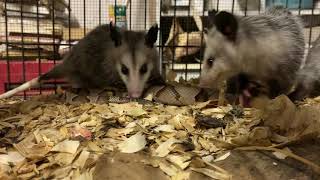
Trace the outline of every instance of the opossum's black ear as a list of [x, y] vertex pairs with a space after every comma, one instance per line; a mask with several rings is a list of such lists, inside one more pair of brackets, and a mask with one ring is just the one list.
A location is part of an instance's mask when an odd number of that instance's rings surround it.
[[238, 28], [238, 23], [236, 17], [232, 14], [225, 11], [218, 12], [214, 10], [210, 11], [212, 12], [209, 11], [209, 25], [214, 25], [217, 29], [218, 30], [230, 40], [233, 41], [235, 41]]
[[208, 34], [208, 29], [206, 28], [204, 28], [203, 31], [204, 34]]
[[149, 30], [145, 37], [145, 42], [146, 46], [151, 47], [149, 48], [153, 48], [154, 44], [157, 40], [158, 29], [158, 25], [156, 24], [152, 26]]
[[110, 34], [112, 41], [114, 41], [116, 47], [120, 46], [121, 44], [121, 34], [117, 27], [113, 25], [113, 24], [111, 21], [109, 26], [110, 28]]
[[211, 10], [209, 10], [208, 13], [208, 28], [210, 28], [214, 26], [215, 22], [215, 17], [217, 13], [217, 11], [213, 9]]

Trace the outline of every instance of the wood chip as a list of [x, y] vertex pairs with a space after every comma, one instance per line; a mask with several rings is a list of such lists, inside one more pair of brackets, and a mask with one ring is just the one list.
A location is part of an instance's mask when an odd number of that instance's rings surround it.
[[90, 152], [89, 152], [85, 150], [83, 150], [80, 154], [78, 158], [73, 164], [75, 166], [79, 168], [81, 169], [79, 170], [82, 170], [88, 158], [89, 158]]
[[[269, 101], [261, 109], [245, 108], [247, 109], [237, 108], [231, 105], [217, 106], [216, 101], [209, 101], [188, 106], [179, 106], [159, 104], [146, 104], [135, 102], [105, 103], [99, 104], [88, 101], [96, 99], [99, 93], [83, 92], [79, 94], [75, 91], [70, 103], [66, 103], [65, 94], [44, 96], [37, 97], [31, 100], [1, 100], [0, 111], [1, 118], [0, 127], [0, 143], [4, 148], [0, 148], [0, 179], [91, 179], [98, 159], [104, 153], [109, 154], [118, 151], [131, 155], [143, 153], [153, 157], [141, 162], [128, 158], [120, 159], [123, 165], [128, 162], [141, 163], [145, 166], [151, 166], [161, 172], [164, 176], [176, 180], [184, 180], [195, 176], [222, 179], [230, 179], [233, 168], [225, 170], [219, 165], [230, 161], [237, 154], [232, 150], [238, 148], [245, 150], [267, 150], [273, 152], [275, 156], [285, 161], [295, 159], [312, 168], [316, 173], [320, 171], [316, 160], [308, 160], [295, 154], [286, 148], [289, 143], [302, 142], [308, 138], [320, 138], [320, 124], [319, 117], [320, 103], [319, 98], [311, 99], [298, 105], [292, 104], [285, 95]], [[197, 114], [207, 118], [200, 127]], [[281, 168], [281, 164], [274, 159], [276, 166], [270, 163], [273, 168]], [[93, 96], [88, 100], [87, 95]], [[120, 168], [115, 166], [115, 170]]]
[[77, 150], [80, 144], [79, 141], [76, 141], [67, 140], [63, 141], [59, 143], [51, 149], [51, 151], [58, 152], [62, 152], [69, 153], [73, 154], [76, 153]]
[[224, 154], [215, 159], [214, 162], [220, 161], [224, 160], [230, 156], [231, 154], [232, 153], [228, 152]]
[[192, 170], [199, 173], [203, 174], [214, 179], [226, 180], [230, 180], [232, 178], [229, 176], [216, 171], [210, 169], [204, 168], [191, 168], [191, 170]]
[[26, 158], [22, 156], [19, 152], [13, 151], [12, 152], [8, 152], [8, 154], [1, 154], [0, 157], [0, 163], [7, 165], [9, 165], [11, 163], [16, 164], [23, 161]]
[[139, 151], [145, 148], [145, 147], [147, 143], [144, 135], [140, 132], [138, 132], [138, 133], [125, 140], [125, 141], [120, 144], [119, 143], [119, 148], [121, 152], [128, 153], [134, 153]]
[[173, 147], [172, 145], [176, 143], [180, 142], [180, 141], [174, 138], [171, 138], [161, 144], [159, 146], [155, 151], [155, 156], [164, 157], [169, 154], [172, 149], [173, 151]]

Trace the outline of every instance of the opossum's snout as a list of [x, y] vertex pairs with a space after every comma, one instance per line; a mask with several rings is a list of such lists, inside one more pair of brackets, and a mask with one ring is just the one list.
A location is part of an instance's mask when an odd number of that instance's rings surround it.
[[203, 66], [201, 67], [203, 67], [200, 75], [199, 86], [199, 87], [204, 88], [212, 88], [213, 84], [213, 82], [211, 78], [210, 77], [210, 69], [211, 69], [213, 65], [213, 61], [214, 59], [212, 58], [208, 58], [210, 59], [205, 60]]
[[133, 77], [129, 77], [128, 84], [127, 83], [127, 88], [128, 96], [131, 98], [140, 98], [142, 96], [144, 89], [144, 82], [142, 82], [137, 78]]
[[152, 65], [147, 63], [143, 63], [140, 67], [140, 65], [134, 66], [132, 64], [129, 66], [122, 64], [119, 69], [120, 69], [120, 74], [127, 88], [128, 96], [132, 98], [140, 98], [142, 95], [147, 81], [150, 75], [152, 69]]
[[214, 89], [219, 87], [223, 81], [223, 75], [225, 70], [224, 65], [221, 65], [221, 62], [215, 62], [217, 61], [213, 58], [208, 58], [208, 59], [204, 61], [202, 68], [201, 75], [200, 73], [199, 87], [204, 88]]
[[131, 98], [140, 98], [142, 95], [142, 91], [128, 91], [128, 96]]

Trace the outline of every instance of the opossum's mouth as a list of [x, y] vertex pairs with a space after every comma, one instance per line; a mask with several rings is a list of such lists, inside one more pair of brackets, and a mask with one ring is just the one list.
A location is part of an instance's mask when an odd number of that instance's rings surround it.
[[245, 88], [241, 90], [239, 97], [239, 103], [244, 107], [251, 107], [251, 102], [253, 99], [262, 95], [266, 95], [267, 93], [266, 88], [264, 87], [260, 84], [256, 82], [249, 82], [248, 86]]
[[248, 89], [246, 89], [241, 92], [243, 93], [239, 95], [239, 104], [243, 106], [244, 107], [250, 107], [250, 103], [252, 98], [252, 94], [250, 93]]
[[267, 95], [268, 93], [268, 89], [266, 85], [260, 80], [249, 75], [244, 73], [241, 73], [234, 76], [233, 76], [227, 80], [227, 88], [226, 92], [231, 94], [235, 94], [236, 96], [236, 103], [238, 103], [243, 106], [248, 107], [250, 106], [252, 100], [262, 95]]

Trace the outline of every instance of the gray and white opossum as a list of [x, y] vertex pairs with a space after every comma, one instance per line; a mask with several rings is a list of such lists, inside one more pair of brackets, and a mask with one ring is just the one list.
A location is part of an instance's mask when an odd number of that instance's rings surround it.
[[304, 67], [299, 71], [297, 78], [297, 84], [295, 89], [293, 92], [289, 94], [289, 98], [294, 101], [298, 100], [302, 100], [307, 97], [311, 98], [313, 97], [320, 96], [320, 35], [314, 42], [311, 49], [309, 50]]
[[71, 50], [64, 58], [62, 63], [54, 67], [51, 71], [31, 80], [12, 90], [0, 95], [0, 99], [7, 98], [12, 96], [17, 93], [38, 85], [43, 81], [60, 78], [66, 78], [74, 87], [81, 88], [101, 88], [110, 86], [121, 87], [126, 86], [129, 97], [138, 98], [142, 95], [147, 85], [154, 84], [162, 84], [164, 81], [160, 74], [158, 53], [154, 46], [157, 39], [158, 26], [155, 25], [150, 28], [147, 34], [143, 32], [138, 32], [120, 29], [111, 24], [102, 25], [97, 27], [89, 33], [74, 46]]
[[200, 87], [215, 88], [219, 87], [221, 83], [239, 74], [244, 74], [269, 86], [270, 88], [269, 96], [274, 97], [280, 94], [289, 92], [295, 81], [296, 75], [303, 61], [305, 44], [303, 32], [303, 26], [301, 20], [297, 17], [292, 15], [290, 11], [281, 7], [276, 6], [267, 9], [265, 13], [255, 16], [239, 17], [225, 11], [218, 12], [214, 10], [209, 11], [209, 27], [205, 34], [206, 47], [204, 55], [204, 60], [203, 67], [200, 78]]

